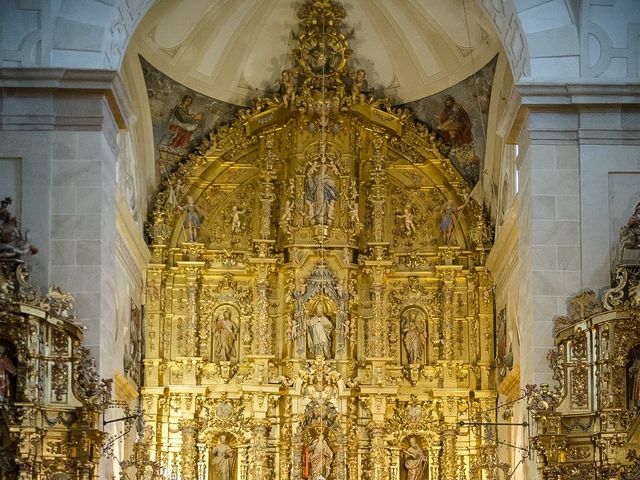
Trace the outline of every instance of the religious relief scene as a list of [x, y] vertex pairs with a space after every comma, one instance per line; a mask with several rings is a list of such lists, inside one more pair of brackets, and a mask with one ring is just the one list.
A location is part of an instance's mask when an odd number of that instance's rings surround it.
[[0, 480], [640, 480], [640, 11], [637, 0], [578, 1], [544, 0], [40, 0], [0, 2]]

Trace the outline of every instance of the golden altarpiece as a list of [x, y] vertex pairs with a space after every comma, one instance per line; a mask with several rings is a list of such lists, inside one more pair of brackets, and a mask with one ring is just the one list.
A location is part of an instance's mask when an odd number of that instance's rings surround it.
[[234, 123], [211, 134], [193, 154], [166, 177], [157, 197], [150, 228], [152, 258], [147, 277], [143, 403], [149, 455], [160, 462], [168, 479], [425, 479], [494, 478], [495, 445], [485, 432], [458, 426], [460, 420], [487, 417], [495, 405], [493, 354], [494, 330], [492, 279], [485, 268], [488, 235], [481, 208], [469, 195], [468, 186], [439, 148], [434, 134], [412, 120], [407, 111], [392, 109], [389, 100], [369, 95], [364, 71], [349, 68], [350, 49], [341, 31], [345, 10], [325, 0], [303, 4], [299, 14], [301, 25], [293, 68], [282, 73], [282, 94], [259, 99], [253, 109], [242, 112]]
[[640, 350], [640, 209], [639, 202], [627, 224], [622, 227], [615, 266], [612, 273], [612, 286], [599, 298], [593, 290], [584, 290], [569, 301], [568, 315], [556, 319], [556, 348], [548, 354], [557, 385], [527, 386], [527, 403], [534, 421], [530, 444], [536, 455], [542, 478], [550, 480], [636, 480], [640, 477]]
[[75, 319], [73, 312], [73, 296], [52, 285], [44, 295], [30, 279], [30, 267], [22, 257], [37, 252], [20, 228], [19, 221], [10, 211], [11, 198], [0, 200], [0, 480], [89, 480], [97, 477], [97, 469], [106, 435], [102, 430], [100, 421], [111, 400], [111, 380], [103, 380], [98, 376], [94, 360], [82, 344], [83, 328]]

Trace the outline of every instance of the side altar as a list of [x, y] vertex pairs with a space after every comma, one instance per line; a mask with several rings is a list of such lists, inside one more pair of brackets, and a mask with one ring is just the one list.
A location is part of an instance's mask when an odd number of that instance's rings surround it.
[[459, 427], [459, 421], [492, 419], [495, 405], [493, 287], [484, 263], [490, 244], [482, 209], [471, 197], [466, 182], [441, 150], [435, 134], [413, 120], [406, 111], [392, 108], [389, 100], [370, 95], [364, 71], [350, 68], [350, 49], [342, 30], [345, 11], [331, 2], [318, 0], [302, 5], [293, 68], [282, 72], [282, 93], [258, 100], [254, 108], [241, 112], [233, 124], [215, 131], [163, 180], [149, 226], [152, 259], [147, 278], [143, 404], [145, 410], [147, 455], [161, 463], [167, 478], [239, 480], [256, 479], [495, 479], [495, 434], [488, 428]]

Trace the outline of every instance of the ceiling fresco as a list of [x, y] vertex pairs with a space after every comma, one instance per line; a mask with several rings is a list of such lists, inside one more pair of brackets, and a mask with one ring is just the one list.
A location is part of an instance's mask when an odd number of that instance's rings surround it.
[[[436, 132], [441, 141], [441, 149], [448, 154], [457, 169], [472, 188], [477, 184], [482, 168], [490, 97], [497, 61], [496, 57], [474, 75], [440, 92], [399, 106], [409, 109], [418, 121], [428, 126], [430, 130]], [[156, 154], [156, 172], [159, 177], [165, 177], [173, 170], [180, 160], [197, 146], [204, 135], [233, 120], [238, 112], [246, 107], [226, 102], [204, 95], [177, 82], [140, 57], [151, 113]], [[370, 85], [366, 93], [373, 93], [379, 90], [378, 86]], [[270, 89], [274, 93], [281, 89], [281, 84], [275, 83]]]

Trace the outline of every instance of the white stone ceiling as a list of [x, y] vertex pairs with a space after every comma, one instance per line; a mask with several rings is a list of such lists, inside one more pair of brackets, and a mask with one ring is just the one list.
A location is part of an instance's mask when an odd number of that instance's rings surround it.
[[[294, 44], [292, 32], [298, 28], [297, 12], [301, 2], [290, 0], [159, 0], [143, 19], [130, 45], [129, 53], [139, 53], [156, 67], [180, 83], [211, 97], [234, 103], [244, 103], [247, 97], [254, 97], [263, 91], [274, 88], [281, 70], [290, 66], [289, 53]], [[499, 42], [490, 23], [473, 0], [339, 0], [347, 10], [345, 28], [354, 30], [351, 42], [354, 66], [366, 68], [370, 87], [383, 88], [397, 102], [406, 102], [436, 93], [464, 79], [483, 66], [498, 53]]]

